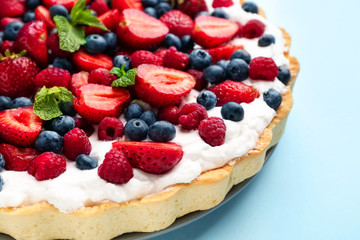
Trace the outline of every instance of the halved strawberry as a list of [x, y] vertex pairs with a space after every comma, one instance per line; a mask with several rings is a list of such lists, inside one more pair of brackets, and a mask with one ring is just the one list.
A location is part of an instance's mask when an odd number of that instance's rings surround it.
[[70, 83], [70, 89], [74, 96], [79, 96], [79, 89], [83, 86], [88, 84], [89, 73], [84, 71], [77, 73], [72, 75], [72, 77]]
[[28, 168], [30, 164], [37, 155], [41, 153], [36, 150], [37, 149], [29, 148], [19, 148], [12, 145], [4, 143], [0, 145], [0, 152], [3, 156], [5, 160], [5, 168], [6, 170], [19, 171], [26, 171]]
[[33, 113], [33, 107], [25, 107], [21, 108], [7, 110], [0, 112], [0, 135], [2, 139], [11, 144], [24, 147], [32, 145], [40, 132], [42, 127], [42, 120], [38, 116]]
[[90, 72], [95, 69], [100, 68], [104, 68], [110, 70], [112, 69], [113, 65], [112, 59], [108, 56], [104, 54], [100, 54], [92, 55], [88, 54], [85, 50], [81, 49], [78, 52], [74, 53], [73, 57], [73, 61], [75, 65], [79, 70], [84, 71]]
[[201, 15], [195, 19], [194, 27], [192, 33], [193, 40], [198, 44], [205, 48], [212, 48], [220, 45], [232, 39], [238, 31], [239, 27], [236, 23], [226, 19], [209, 16]]
[[35, 18], [36, 20], [40, 20], [44, 21], [49, 31], [55, 28], [56, 28], [55, 22], [51, 19], [50, 13], [48, 9], [43, 6], [39, 5], [35, 10]]
[[23, 15], [26, 9], [25, 6], [25, 1], [23, 0], [1, 0], [0, 3], [0, 18], [7, 17], [11, 17], [18, 16]]
[[[69, 10], [73, 9], [72, 8], [78, 0], [44, 0], [42, 1], [45, 6], [49, 8], [52, 6], [57, 4], [62, 5], [68, 9]], [[87, 3], [91, 2], [89, 1], [91, 0], [87, 0]]]
[[126, 108], [130, 101], [130, 95], [128, 91], [124, 89], [120, 88], [113, 88], [109, 86], [94, 84], [89, 84], [81, 87], [78, 92], [80, 94], [75, 98], [73, 102], [75, 109], [83, 118], [92, 123], [99, 123], [103, 118], [108, 117], [119, 117], [122, 111]]
[[111, 3], [112, 9], [117, 9], [121, 12], [126, 9], [134, 9], [143, 10], [143, 6], [142, 5], [141, 0], [112, 0], [112, 5]]
[[174, 143], [164, 143], [146, 142], [124, 141], [118, 141], [113, 143], [113, 147], [119, 150], [124, 152], [127, 156], [130, 163], [133, 167], [138, 168], [146, 172], [154, 174], [161, 174], [165, 173], [169, 171], [182, 159], [183, 155], [183, 151], [181, 146]]
[[25, 24], [20, 30], [16, 38], [15, 43], [15, 47], [16, 51], [26, 50], [26, 54], [35, 61], [42, 66], [47, 66], [48, 62], [48, 51], [46, 43], [47, 37], [47, 31], [46, 24], [40, 20], [36, 20]]
[[180, 1], [178, 2], [182, 2], [178, 7], [178, 9], [193, 18], [199, 13], [203, 11], [208, 11], [208, 8], [205, 0], [188, 0], [184, 1]]
[[137, 95], [142, 99], [152, 105], [156, 107], [163, 107], [177, 104], [181, 101], [184, 96], [188, 94], [195, 85], [196, 82], [192, 75], [178, 70], [158, 66], [154, 65], [145, 64], [138, 66], [137, 71], [135, 89]]
[[[97, 17], [99, 21], [103, 23], [110, 31], [115, 31], [116, 26], [120, 16], [119, 12], [116, 8], [115, 10], [110, 10], [104, 13]], [[86, 35], [93, 34], [103, 34], [107, 32], [97, 27], [85, 27], [85, 29]]]
[[215, 47], [217, 48], [206, 49], [211, 56], [212, 58], [212, 63], [215, 64], [219, 61], [222, 60], [229, 60], [231, 56], [235, 51], [239, 49], [243, 49], [243, 46], [235, 45], [224, 45], [226, 46]]
[[163, 23], [157, 19], [139, 10], [133, 9], [127, 9], [123, 11], [116, 29], [116, 31], [120, 41], [126, 46], [138, 49], [149, 49], [158, 46], [169, 32], [168, 27]]
[[163, 15], [159, 20], [165, 24], [169, 29], [170, 32], [181, 38], [185, 35], [191, 35], [192, 30], [194, 25], [193, 20], [189, 16], [182, 12], [178, 10], [171, 10]]

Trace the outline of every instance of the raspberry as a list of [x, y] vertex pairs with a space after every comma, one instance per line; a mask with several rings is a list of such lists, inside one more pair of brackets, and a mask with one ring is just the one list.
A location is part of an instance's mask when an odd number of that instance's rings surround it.
[[186, 71], [195, 78], [196, 82], [196, 84], [194, 88], [195, 89], [198, 91], [202, 91], [204, 89], [208, 86], [208, 83], [203, 76], [203, 72], [198, 70], [192, 69], [190, 69]]
[[169, 29], [170, 33], [172, 33], [180, 38], [181, 38], [185, 35], [191, 35], [192, 30], [194, 25], [193, 20], [189, 16], [182, 12], [178, 10], [171, 10], [163, 15], [159, 20], [165, 24]]
[[169, 48], [165, 54], [163, 60], [163, 66], [180, 70], [184, 70], [188, 65], [189, 63], [189, 59], [187, 55], [181, 52], [177, 51], [176, 47], [173, 46]]
[[237, 34], [236, 32], [236, 37], [240, 38], [244, 37], [244, 27], [241, 23], [237, 22], [237, 24], [239, 28]]
[[111, 117], [106, 117], [99, 123], [98, 128], [98, 136], [99, 140], [106, 141], [111, 141], [123, 136], [124, 132], [124, 126], [122, 122], [117, 118]]
[[176, 125], [178, 125], [179, 124], [180, 110], [178, 107], [174, 106], [170, 106], [160, 109], [159, 113], [158, 114], [158, 119], [160, 120], [164, 120]]
[[231, 0], [214, 0], [212, 4], [213, 9], [214, 8], [225, 7], [229, 7], [233, 5], [233, 1]]
[[12, 145], [4, 143], [0, 145], [0, 152], [3, 156], [5, 160], [5, 168], [6, 170], [19, 171], [26, 171], [33, 160], [39, 153], [36, 149], [30, 148], [19, 148]]
[[63, 87], [68, 88], [69, 84], [71, 80], [71, 74], [66, 70], [56, 67], [50, 67], [52, 68], [47, 68], [43, 70], [38, 73], [33, 81], [33, 82], [37, 87], [41, 87], [44, 86], [48, 88], [54, 87], [55, 86], [59, 86]]
[[250, 20], [250, 21], [246, 23], [246, 24], [243, 28], [243, 33], [244, 37], [250, 39], [257, 38], [263, 35], [263, 34], [265, 30], [265, 25], [261, 22], [258, 20]]
[[29, 166], [28, 171], [29, 174], [34, 176], [38, 181], [41, 181], [55, 178], [62, 174], [66, 169], [66, 162], [65, 158], [61, 155], [56, 154], [52, 152], [45, 152], [36, 157]]
[[200, 137], [208, 144], [212, 146], [213, 147], [222, 145], [225, 141], [226, 127], [223, 119], [216, 117], [211, 117], [202, 121], [201, 122], [198, 128]]
[[104, 85], [111, 86], [112, 82], [118, 78], [113, 74], [109, 72], [110, 71], [104, 68], [97, 68], [99, 69], [92, 70], [89, 75], [88, 82], [91, 83], [101, 84]]
[[89, 155], [91, 151], [92, 147], [90, 142], [84, 131], [78, 128], [74, 128], [64, 135], [63, 142], [63, 153], [69, 160], [74, 161], [77, 159], [75, 158], [81, 154], [84, 154]]
[[90, 9], [94, 10], [97, 14], [99, 16], [108, 11], [109, 11], [109, 8], [106, 2], [104, 1], [106, 0], [94, 0], [90, 5]]
[[99, 167], [98, 170], [98, 174], [100, 177], [108, 182], [116, 184], [120, 184], [127, 183], [133, 176], [133, 170], [127, 158], [123, 152], [118, 150], [114, 148], [107, 153], [103, 162]]
[[152, 64], [160, 66], [162, 66], [162, 58], [159, 57], [152, 53], [152, 52], [144, 50], [140, 50], [135, 52], [130, 56], [131, 61], [131, 65], [134, 69], [135, 68], [142, 64]]
[[205, 108], [201, 105], [197, 103], [192, 103], [188, 104], [185, 104], [181, 109], [180, 114], [179, 123], [182, 128], [186, 130], [192, 130], [197, 129], [201, 121], [207, 118], [208, 118], [207, 112]]
[[158, 48], [154, 53], [155, 55], [163, 59], [165, 55], [168, 50], [169, 49], [163, 48]]
[[278, 68], [276, 64], [272, 58], [258, 57], [253, 59], [250, 63], [249, 68], [249, 75], [251, 79], [257, 80], [274, 81], [278, 74]]
[[48, 47], [51, 51], [52, 56], [55, 57], [66, 57], [64, 58], [71, 56], [71, 53], [63, 50], [61, 49], [60, 48], [58, 33], [54, 33], [50, 35], [49, 35], [46, 41], [46, 43]]
[[73, 117], [73, 118], [75, 121], [75, 127], [79, 128], [83, 130], [84, 130], [84, 131], [89, 138], [92, 134], [93, 134], [95, 130], [94, 127], [83, 118], [79, 117]]

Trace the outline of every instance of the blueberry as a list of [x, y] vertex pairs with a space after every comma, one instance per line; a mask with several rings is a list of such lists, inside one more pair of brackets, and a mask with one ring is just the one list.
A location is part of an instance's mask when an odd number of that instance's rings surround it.
[[30, 10], [28, 11], [26, 11], [23, 16], [23, 18], [22, 18], [25, 23], [30, 22], [34, 20], [35, 20], [35, 12]]
[[148, 125], [143, 120], [134, 118], [136, 119], [131, 119], [131, 120], [127, 122], [124, 128], [124, 132], [126, 137], [131, 140], [136, 141], [140, 141], [146, 139], [148, 132]]
[[2, 154], [0, 154], [0, 171], [2, 171], [4, 169], [5, 165], [5, 160]]
[[98, 162], [96, 160], [89, 156], [84, 154], [80, 154], [76, 159], [76, 167], [81, 170], [90, 170], [96, 168], [98, 166]]
[[24, 97], [18, 97], [13, 100], [12, 99], [11, 108], [16, 108], [29, 106], [33, 106], [33, 102], [28, 98]]
[[91, 34], [86, 37], [86, 42], [84, 46], [85, 49], [88, 53], [93, 54], [97, 54], [101, 53], [106, 50], [107, 44], [107, 43], [104, 37], [100, 35], [96, 34]]
[[275, 110], [277, 110], [280, 105], [281, 105], [282, 101], [282, 95], [277, 91], [273, 89], [271, 89], [269, 90], [263, 94], [263, 98], [267, 105]]
[[128, 121], [135, 118], [140, 118], [141, 114], [142, 116], [143, 111], [142, 107], [139, 104], [135, 103], [131, 103], [127, 108], [125, 111], [125, 119]]
[[211, 15], [215, 17], [227, 19], [229, 19], [229, 15], [221, 8], [215, 8], [214, 12]]
[[55, 58], [53, 62], [53, 66], [56, 67], [67, 70], [68, 71], [71, 73], [73, 70], [73, 66], [71, 61], [66, 58], [62, 58], [58, 57], [56, 58]]
[[157, 16], [160, 17], [167, 12], [171, 10], [172, 10], [172, 8], [169, 3], [165, 2], [161, 2], [155, 7], [157, 14]]
[[22, 22], [18, 21], [14, 21], [14, 22], [9, 23], [5, 26], [4, 33], [4, 40], [16, 41], [15, 40], [17, 35], [19, 31], [23, 26], [24, 24]]
[[181, 50], [182, 44], [181, 40], [180, 39], [180, 38], [175, 35], [171, 33], [170, 33], [166, 35], [164, 39], [164, 43], [166, 47], [167, 48], [171, 48], [169, 47], [174, 46], [178, 49], [176, 50]]
[[204, 79], [210, 83], [213, 84], [217, 84], [223, 82], [226, 78], [226, 73], [225, 69], [218, 65], [212, 65], [204, 69], [203, 74]]
[[251, 60], [251, 56], [247, 51], [243, 49], [238, 49], [240, 50], [237, 50], [232, 54], [230, 59], [232, 60], [233, 59], [240, 59], [244, 60], [247, 64], [250, 64]]
[[157, 0], [141, 0], [141, 2], [144, 8], [151, 7], [155, 7], [158, 3], [159, 5], [159, 1]]
[[230, 61], [228, 60], [221, 60], [219, 61], [215, 64], [225, 69], [226, 71], [226, 68]]
[[37, 6], [38, 7], [41, 3], [41, 0], [27, 0], [26, 3], [27, 7], [31, 10], [35, 10]]
[[0, 96], [0, 111], [7, 110], [5, 109], [10, 109], [12, 104], [11, 98], [6, 96]]
[[174, 138], [176, 134], [176, 130], [174, 126], [174, 125], [169, 122], [165, 121], [157, 121], [149, 127], [149, 129], [148, 134], [150, 139], [156, 142], [166, 142], [170, 141]]
[[226, 68], [227, 77], [228, 75], [229, 79], [240, 82], [248, 78], [249, 74], [248, 72], [249, 68], [247, 63], [244, 60], [240, 59], [234, 59], [230, 61]]
[[[277, 78], [285, 85], [290, 81], [291, 77], [291, 73], [288, 67], [284, 66], [280, 66], [278, 69], [278, 74]], [[1, 103], [0, 105], [1, 107]]]
[[228, 102], [224, 104], [221, 109], [221, 114], [224, 119], [233, 121], [238, 122], [244, 119], [244, 111], [243, 107], [239, 104], [235, 102]]
[[62, 5], [58, 4], [56, 4], [54, 5], [49, 8], [50, 16], [52, 18], [53, 18], [57, 15], [66, 17], [67, 18], [69, 17], [69, 13], [67, 9]]
[[194, 42], [190, 35], [184, 35], [181, 39], [181, 47], [182, 45], [181, 51], [186, 52], [187, 52], [193, 49], [194, 45]]
[[63, 115], [50, 120], [50, 122], [48, 125], [49, 130], [50, 130], [54, 131], [63, 136], [64, 135], [75, 127], [75, 121], [72, 117]]
[[155, 123], [157, 119], [155, 114], [151, 111], [148, 110], [148, 111], [143, 112], [140, 117], [140, 119], [147, 123], [148, 126], [150, 126], [154, 123]]
[[252, 2], [247, 2], [242, 5], [242, 9], [247, 12], [254, 13], [258, 14], [256, 13], [258, 13], [258, 8], [256, 4]]
[[196, 49], [190, 53], [189, 60], [191, 68], [202, 71], [202, 70], [211, 65], [212, 61], [212, 57], [211, 56], [206, 50], [200, 49]]
[[199, 16], [205, 15], [206, 16], [210, 16], [210, 13], [206, 11], [202, 11], [198, 13], [195, 17], [195, 18]]
[[0, 32], [0, 47], [2, 44], [4, 36], [4, 32]]
[[1, 193], [4, 182], [1, 176], [0, 177], [0, 191]]
[[58, 105], [60, 109], [60, 110], [63, 114], [64, 115], [73, 117], [76, 116], [77, 113], [74, 108], [73, 103], [74, 102], [69, 102], [59, 101]]
[[212, 92], [207, 90], [203, 90], [198, 96], [197, 99], [197, 103], [205, 107], [207, 111], [215, 107], [217, 102], [217, 98], [215, 94], [215, 93]]
[[148, 7], [144, 9], [144, 12], [151, 16], [155, 18], [157, 18], [157, 13], [155, 8], [151, 7]]
[[127, 71], [131, 69], [131, 61], [129, 57], [122, 55], [118, 55], [114, 57], [113, 62], [114, 67], [122, 68], [120, 67], [123, 65], [125, 66], [124, 70]]
[[260, 37], [258, 41], [258, 45], [261, 47], [266, 47], [270, 45], [275, 43], [275, 39], [273, 35], [269, 34], [264, 34], [264, 35]]
[[35, 148], [40, 151], [43, 152], [52, 152], [56, 153], [60, 152], [61, 149], [63, 144], [63, 137], [58, 134], [57, 132], [53, 131], [42, 131], [37, 137], [35, 141]]
[[118, 39], [116, 34], [112, 32], [108, 32], [110, 33], [105, 33], [103, 36], [105, 39], [107, 43], [107, 45], [106, 50], [109, 51], [114, 51], [116, 48], [118, 44]]

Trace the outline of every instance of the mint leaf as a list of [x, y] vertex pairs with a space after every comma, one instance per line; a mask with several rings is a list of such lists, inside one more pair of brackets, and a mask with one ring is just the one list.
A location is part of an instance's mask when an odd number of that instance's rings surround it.
[[135, 83], [135, 78], [137, 71], [137, 69], [135, 68], [131, 69], [125, 73], [124, 68], [126, 66], [122, 65], [121, 69], [116, 67], [112, 69], [111, 69], [110, 73], [112, 73], [119, 77], [119, 78], [114, 81], [113, 82], [111, 86], [114, 87], [125, 87], [136, 84]]
[[82, 45], [86, 43], [85, 36], [85, 32], [83, 28], [79, 26], [75, 26], [71, 25], [65, 17], [57, 15], [54, 18], [55, 23], [58, 30], [59, 39], [60, 47], [63, 51], [73, 52], [77, 51], [80, 47]]
[[70, 15], [72, 20], [72, 23], [76, 18], [77, 20], [79, 13], [80, 15], [80, 12], [84, 10], [86, 6], [86, 0], [78, 0], [75, 4], [71, 11]]
[[106, 27], [102, 22], [98, 20], [98, 18], [92, 15], [91, 14], [91, 10], [84, 10], [77, 14], [77, 15], [75, 19], [72, 19], [72, 24], [77, 25], [83, 25], [100, 28], [101, 29], [106, 31], [110, 31], [110, 30], [106, 28]]
[[124, 69], [125, 69], [125, 65], [122, 65], [121, 68], [115, 67], [114, 67], [110, 70], [110, 74], [111, 73], [115, 75], [119, 78], [123, 76], [125, 76], [126, 73]]
[[62, 113], [59, 108], [58, 103], [58, 101], [71, 102], [73, 99], [72, 93], [70, 91], [63, 87], [58, 87], [46, 88], [45, 86], [36, 94], [34, 103], [33, 112], [42, 119], [45, 120], [50, 120], [57, 117], [62, 115]]
[[126, 72], [125, 76], [130, 79], [135, 83], [135, 78], [137, 73], [137, 69], [135, 68], [133, 68]]
[[111, 86], [114, 87], [126, 87], [132, 85], [136, 84], [135, 83], [135, 81], [133, 81], [125, 76], [122, 77], [112, 82]]

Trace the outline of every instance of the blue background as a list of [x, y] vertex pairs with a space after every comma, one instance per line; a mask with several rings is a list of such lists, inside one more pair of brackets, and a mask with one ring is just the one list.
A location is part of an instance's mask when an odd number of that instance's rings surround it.
[[255, 239], [360, 239], [360, 159], [359, 155], [360, 143], [360, 51], [359, 0], [340, 1], [324, 0], [303, 1], [287, 0], [255, 0], [266, 12], [268, 19], [287, 30], [292, 37], [291, 55], [296, 56], [301, 63], [301, 70], [294, 89], [294, 107], [289, 117], [286, 131], [277, 148], [268, 163], [247, 188], [226, 204], [205, 217], [191, 224], [151, 240], [171, 240]]

